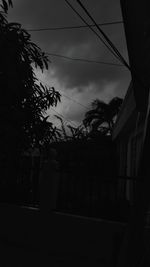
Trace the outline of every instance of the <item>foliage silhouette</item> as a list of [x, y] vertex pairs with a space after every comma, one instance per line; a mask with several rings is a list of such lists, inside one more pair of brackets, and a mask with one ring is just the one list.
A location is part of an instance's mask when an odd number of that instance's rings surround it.
[[[94, 100], [92, 103], [92, 109], [85, 113], [85, 117], [82, 123], [77, 127], [75, 127], [69, 124], [65, 125], [63, 120], [60, 116], [56, 115], [55, 116], [61, 123], [60, 136], [59, 141], [80, 140], [98, 139], [104, 136], [111, 135], [112, 133], [113, 127], [120, 109], [123, 100], [122, 99], [118, 97], [114, 97], [108, 104], [98, 99]], [[67, 129], [68, 127], [69, 131], [68, 133]]]
[[8, 22], [7, 17], [8, 8], [12, 6], [12, 0], [0, 0], [0, 86], [1, 90], [0, 105], [0, 121], [1, 125], [0, 132], [0, 145], [1, 149], [0, 158], [0, 165], [1, 177], [0, 184], [3, 183], [6, 185], [17, 184], [18, 178], [21, 179], [19, 169], [22, 154], [30, 148], [40, 147], [58, 138], [60, 134], [56, 127], [51, 123], [46, 115], [46, 110], [52, 106], [56, 106], [61, 99], [60, 93], [52, 87], [45, 86], [39, 82], [35, 74], [35, 69], [37, 68], [43, 72], [45, 68], [48, 69], [49, 63], [48, 57], [36, 44], [32, 42], [30, 34], [26, 30], [22, 28], [21, 24], [14, 22]]
[[69, 137], [66, 131], [65, 125], [63, 120], [60, 116], [56, 115], [54, 116], [59, 120], [61, 124], [60, 135], [59, 141], [63, 140], [63, 138], [66, 142], [69, 138]]
[[75, 140], [84, 140], [88, 138], [88, 134], [86, 129], [83, 124], [79, 125], [78, 127], [74, 127], [71, 125], [67, 125], [67, 126], [71, 132], [72, 136], [72, 139]]
[[120, 107], [122, 103], [122, 99], [118, 97], [116, 97], [112, 99], [108, 104], [98, 99], [94, 100], [92, 103], [92, 109], [86, 112], [85, 117], [83, 121], [83, 124], [88, 128], [91, 135], [95, 135], [100, 133], [105, 135], [108, 134], [110, 135], [112, 132], [115, 121], [118, 113], [120, 109]]
[[21, 27], [21, 24], [13, 22], [9, 23], [7, 20], [7, 16], [8, 7], [13, 5], [11, 0], [7, 1], [3, 0], [0, 5], [1, 9], [0, 14], [0, 35], [1, 39], [0, 44], [0, 54], [1, 58], [0, 67], [0, 75], [1, 97], [0, 101], [1, 121], [1, 140], [4, 145], [14, 141], [17, 142], [17, 146], [20, 151], [32, 146], [36, 146], [43, 143], [46, 138], [46, 135], [56, 136], [56, 130], [51, 123], [48, 122], [45, 117], [47, 109], [51, 106], [56, 106], [60, 99], [60, 94], [52, 87], [48, 87], [39, 82], [35, 75], [35, 68], [39, 68], [42, 72], [44, 68], [48, 69], [48, 65], [49, 61], [47, 56], [36, 44], [31, 41], [31, 37], [29, 33]]

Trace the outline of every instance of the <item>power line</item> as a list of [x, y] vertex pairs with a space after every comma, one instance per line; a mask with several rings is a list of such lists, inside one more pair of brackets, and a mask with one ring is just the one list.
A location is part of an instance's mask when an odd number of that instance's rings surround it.
[[[130, 67], [123, 57], [115, 46], [104, 32], [99, 26], [91, 15], [85, 7], [80, 0], [76, 0], [76, 1], [82, 8], [86, 14], [92, 21], [96, 27], [100, 32], [104, 38], [116, 54], [119, 59], [120, 57], [121, 62], [131, 71], [131, 68]], [[66, 1], [68, 0], [64, 0]]]
[[[67, 122], [71, 123], [74, 127], [78, 127], [78, 125], [77, 125], [70, 120], [65, 118], [63, 114], [62, 116], [62, 114], [58, 112], [54, 109], [51, 107], [51, 108], [54, 112], [60, 116]], [[88, 110], [90, 109], [86, 106], [77, 101], [70, 97], [66, 96], [66, 95], [61, 93], [61, 95], [65, 97], [79, 105], [83, 107], [84, 109]], [[49, 86], [48, 83], [44, 82], [40, 79], [39, 78], [37, 79], [46, 85]]]
[[90, 24], [86, 22], [86, 21], [79, 13], [69, 2], [70, 1], [66, 0], [65, 1], [70, 7], [78, 16], [87, 26], [88, 27], [90, 28], [93, 33], [94, 31], [94, 33], [100, 40], [108, 49], [119, 61], [120, 59], [113, 50], [102, 38], [90, 25]]
[[63, 96], [74, 102], [79, 105], [83, 107], [84, 109], [89, 110], [89, 108], [88, 107], [84, 105], [72, 98], [67, 96], [68, 95], [62, 94], [62, 96]]
[[90, 14], [85, 7], [81, 2], [80, 0], [76, 0], [78, 4], [82, 7], [85, 12], [92, 21], [96, 27], [100, 32], [106, 41], [108, 43], [105, 43], [105, 42], [102, 38], [86, 21], [79, 13], [69, 2], [70, 1], [66, 0], [65, 1], [70, 7], [80, 18], [97, 36], [102, 42], [116, 58], [123, 63], [123, 64], [134, 76], [140, 85], [145, 88], [145, 84], [142, 81], [137, 74], [133, 68], [132, 70], [130, 66], [123, 57], [115, 46], [104, 32], [99, 26]]
[[51, 107], [49, 108], [51, 109], [57, 114], [60, 116], [66, 121], [72, 124], [74, 127], [78, 127], [77, 124], [76, 124], [70, 120], [68, 119], [63, 115]]
[[[27, 29], [27, 31], [34, 32], [50, 31], [65, 30], [77, 29], [88, 28], [88, 26], [86, 25], [80, 25], [78, 26], [72, 26], [56, 27], [51, 27], [43, 28], [31, 29]], [[115, 21], [113, 22], [109, 22], [101, 23], [97, 24], [100, 26], [105, 26], [114, 25], [121, 24], [124, 22], [122, 21]], [[91, 27], [95, 27], [95, 25], [94, 24], [90, 24]]]
[[[84, 109], [88, 110], [90, 109], [86, 106], [82, 104], [76, 100], [62, 93], [60, 94], [65, 97], [79, 105], [83, 107]], [[45, 85], [49, 86], [48, 83], [45, 82], [38, 78], [38, 80], [45, 84]]]
[[92, 60], [81, 58], [68, 57], [68, 56], [58, 54], [46, 52], [46, 54], [52, 56], [61, 58], [69, 60], [82, 62], [91, 63], [101, 64], [105, 65], [109, 65], [119, 67], [124, 67], [124, 66], [123, 64], [119, 64], [110, 62], [106, 62], [102, 61]]

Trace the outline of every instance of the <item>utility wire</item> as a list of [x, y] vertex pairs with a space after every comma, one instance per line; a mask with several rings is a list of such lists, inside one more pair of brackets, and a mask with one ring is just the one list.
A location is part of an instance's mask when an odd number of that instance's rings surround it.
[[52, 56], [61, 58], [69, 60], [82, 62], [91, 63], [101, 64], [105, 65], [109, 65], [119, 67], [124, 67], [124, 66], [123, 64], [119, 64], [110, 62], [106, 62], [102, 61], [92, 60], [81, 58], [76, 58], [70, 57], [63, 55], [52, 53], [46, 52], [46, 54]]
[[[144, 84], [142, 80], [133, 68], [131, 69], [130, 65], [129, 65], [123, 57], [115, 46], [104, 32], [98, 25], [94, 19], [90, 14], [85, 7], [81, 2], [80, 0], [76, 0], [78, 4], [82, 7], [85, 12], [92, 21], [103, 36], [105, 39], [109, 44], [112, 48], [115, 53], [117, 54], [118, 58], [120, 58], [120, 60], [124, 65], [131, 73], [139, 84], [141, 86], [146, 89], [147, 89], [147, 87], [145, 83]], [[66, 1], [68, 0], [64, 0]]]
[[78, 16], [79, 18], [80, 16], [80, 18], [91, 30], [91, 31], [95, 32], [94, 33], [101, 41], [108, 49], [119, 61], [120, 59], [109, 45], [106, 43], [105, 42], [99, 34], [91, 27], [89, 23], [86, 22], [86, 21], [79, 13], [69, 2], [70, 1], [66, 0], [65, 1], [70, 7]]
[[68, 119], [63, 115], [51, 107], [49, 108], [51, 109], [57, 114], [60, 116], [66, 121], [72, 124], [74, 127], [78, 127], [77, 124], [76, 124], [70, 120]]
[[[116, 54], [118, 58], [119, 57], [122, 63], [131, 71], [131, 69], [127, 62], [126, 61], [115, 46], [112, 42], [104, 32], [99, 26], [91, 15], [85, 7], [80, 0], [76, 0], [76, 1], [82, 8], [86, 14], [92, 21], [96, 27], [100, 32], [104, 38], [111, 47]], [[68, 0], [64, 0], [66, 1]]]
[[[96, 22], [84, 6], [81, 2], [80, 0], [76, 0], [79, 5], [83, 8], [85, 12], [91, 19], [94, 24], [103, 36], [107, 42], [108, 44], [105, 43], [105, 42], [99, 34], [95, 31], [93, 29], [83, 18], [69, 2], [70, 1], [66, 0], [65, 1], [71, 8], [80, 18], [97, 36], [106, 46], [113, 55], [128, 69], [135, 78], [141, 87], [146, 88], [148, 87], [146, 86], [133, 68], [131, 69], [130, 65], [129, 65], [120, 53], [115, 46], [108, 37], [103, 31], [97, 24]], [[110, 48], [109, 46], [110, 44]]]
[[[63, 118], [70, 123], [76, 127], [79, 127], [77, 125], [70, 120], [65, 118], [62, 114], [58, 112], [54, 109], [51, 107], [49, 108], [51, 109]], [[77, 101], [70, 97], [66, 96], [66, 95], [61, 93], [61, 95], [69, 99], [78, 104], [87, 110], [89, 110], [89, 108], [83, 105]], [[48, 84], [49, 83], [44, 82], [40, 79], [38, 78], [39, 81], [50, 87]]]
[[[85, 12], [91, 19], [94, 24], [103, 36], [107, 42], [109, 44], [106, 44], [104, 40], [102, 38], [85, 20], [74, 7], [70, 4], [68, 0], [65, 0], [65, 1], [70, 7], [80, 18], [86, 25], [87, 26], [93, 31], [102, 42], [116, 58], [123, 63], [123, 64], [131, 73], [135, 78], [139, 84], [140, 85], [144, 88], [148, 88], [146, 86], [137, 74], [135, 70], [133, 68], [131, 69], [130, 65], [129, 65], [120, 53], [115, 46], [108, 37], [102, 30], [98, 25], [95, 20], [94, 20], [90, 14], [83, 5], [80, 0], [76, 0], [79, 5], [83, 8]], [[110, 44], [110, 48], [109, 46]]]
[[[33, 32], [46, 31], [50, 31], [65, 30], [77, 29], [84, 28], [88, 28], [88, 26], [86, 25], [80, 25], [78, 26], [72, 26], [56, 27], [51, 27], [43, 28], [31, 29], [27, 29], [27, 31]], [[105, 26], [114, 25], [121, 24], [124, 22], [122, 21], [116, 21], [112, 22], [108, 22], [102, 23], [98, 23], [99, 26]], [[90, 24], [91, 27], [95, 27], [95, 25], [94, 24]]]
[[72, 98], [67, 96], [68, 95], [62, 94], [62, 96], [63, 96], [74, 102], [82, 107], [87, 110], [89, 110], [89, 108], [88, 107], [84, 105]]
[[[62, 93], [59, 93], [66, 98], [67, 98], [73, 102], [83, 107], [84, 109], [89, 110], [89, 108], [88, 107], [84, 105], [72, 98]], [[45, 85], [50, 87], [48, 83], [45, 82], [38, 78], [39, 81], [45, 84]]]

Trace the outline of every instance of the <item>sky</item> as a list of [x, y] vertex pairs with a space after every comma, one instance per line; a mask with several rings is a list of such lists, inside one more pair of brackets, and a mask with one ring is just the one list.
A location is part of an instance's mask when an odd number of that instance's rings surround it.
[[[130, 72], [123, 66], [106, 65], [102, 64], [77, 61], [73, 61], [51, 55], [49, 56], [50, 62], [48, 70], [41, 74], [40, 70], [36, 70], [36, 74], [39, 79], [43, 81], [43, 84], [47, 84], [54, 87], [62, 94], [61, 101], [54, 109], [47, 110], [51, 120], [59, 127], [60, 122], [54, 116], [59, 114], [63, 117], [66, 124], [78, 125], [82, 122], [85, 113], [90, 107], [91, 103], [94, 99], [98, 98], [106, 102], [110, 101], [114, 96], [124, 97], [130, 82]], [[74, 58], [88, 59], [89, 60], [107, 62], [121, 64], [102, 43], [94, 33], [88, 28], [81, 28], [79, 29], [45, 31], [30, 31], [32, 41], [36, 43], [44, 52], [66, 56]], [[18, 22], [22, 24], [23, 28], [29, 30], [41, 28], [85, 25], [67, 4], [64, 0], [18, 0], [13, 0], [13, 8], [9, 9], [8, 20], [11, 22]], [[82, 2], [93, 17], [97, 23], [101, 23], [118, 21], [122, 21], [121, 9], [119, 0], [82, 0]], [[123, 24], [118, 24], [101, 26], [102, 29], [108, 36], [126, 60], [128, 63], [128, 56], [124, 31]], [[79, 6], [75, 0], [69, 0], [72, 5], [80, 12], [81, 16], [85, 18], [88, 23], [92, 23]]]

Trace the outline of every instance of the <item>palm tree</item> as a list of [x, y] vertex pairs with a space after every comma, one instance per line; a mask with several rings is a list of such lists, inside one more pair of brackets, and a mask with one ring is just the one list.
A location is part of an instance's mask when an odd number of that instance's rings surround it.
[[116, 120], [116, 118], [123, 100], [121, 98], [117, 97], [116, 97], [112, 99], [108, 104], [101, 100], [97, 99], [92, 102], [92, 109], [87, 112], [86, 111], [85, 117], [83, 121], [83, 124], [87, 127], [88, 127], [90, 132], [93, 133], [98, 133], [109, 134], [109, 136], [112, 132], [114, 124]]

